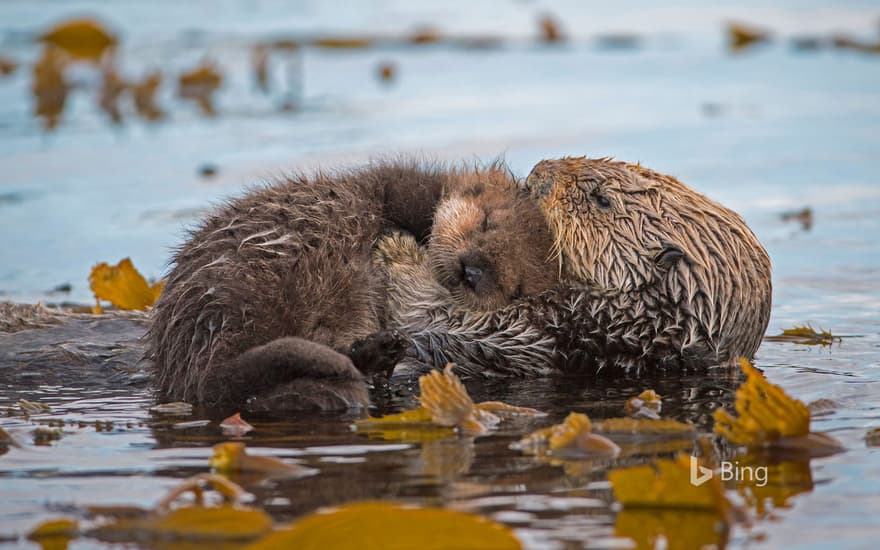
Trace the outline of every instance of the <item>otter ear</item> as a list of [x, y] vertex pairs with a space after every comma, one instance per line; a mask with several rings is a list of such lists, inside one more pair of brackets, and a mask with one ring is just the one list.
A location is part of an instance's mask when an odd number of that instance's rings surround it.
[[686, 258], [685, 252], [678, 246], [672, 243], [666, 242], [662, 242], [659, 252], [655, 255], [654, 260], [657, 266], [667, 269], [673, 267], [676, 263], [682, 259]]

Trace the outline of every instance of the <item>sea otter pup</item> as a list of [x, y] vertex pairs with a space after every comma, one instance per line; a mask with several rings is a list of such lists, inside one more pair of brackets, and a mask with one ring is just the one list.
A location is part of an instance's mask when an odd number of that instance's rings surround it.
[[[498, 165], [484, 170], [449, 170], [402, 162], [391, 162], [345, 173], [289, 178], [228, 202], [203, 220], [176, 254], [162, 295], [154, 308], [146, 345], [162, 397], [204, 403], [246, 404], [256, 409], [340, 409], [367, 405], [368, 395], [362, 371], [387, 371], [404, 355], [407, 323], [398, 314], [391, 325], [403, 331], [385, 330], [391, 314], [386, 300], [389, 279], [382, 262], [374, 262], [373, 245], [382, 239], [388, 246], [397, 239], [383, 236], [389, 229], [404, 229], [418, 239], [432, 234], [433, 262], [442, 282], [421, 284], [433, 307], [458, 304], [471, 311], [498, 309], [523, 294], [540, 292], [558, 280], [556, 268], [547, 264], [553, 240], [537, 206], [519, 197], [514, 179]], [[440, 213], [467, 203], [469, 212], [431, 224], [436, 205]], [[526, 212], [531, 224], [520, 223], [519, 212]]]
[[[485, 374], [540, 374], [556, 369], [589, 374], [622, 368], [681, 368], [730, 363], [740, 356], [753, 357], [769, 320], [771, 301], [771, 264], [765, 249], [738, 215], [672, 178], [633, 164], [581, 157], [539, 162], [522, 185], [542, 211], [554, 237], [554, 249], [565, 281], [545, 293], [527, 298], [494, 312], [480, 314], [433, 310], [426, 314], [420, 329], [410, 333], [418, 359], [439, 366], [450, 360], [462, 363], [461, 370]], [[391, 283], [390, 288], [408, 288], [414, 286]]]

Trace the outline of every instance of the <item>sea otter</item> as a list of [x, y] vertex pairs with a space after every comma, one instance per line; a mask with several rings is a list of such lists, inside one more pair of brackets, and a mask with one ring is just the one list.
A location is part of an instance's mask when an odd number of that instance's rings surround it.
[[[434, 308], [459, 306], [471, 312], [500, 309], [522, 295], [541, 292], [559, 280], [556, 266], [549, 263], [553, 240], [537, 206], [522, 197], [514, 179], [500, 165], [481, 170], [447, 169], [403, 161], [384, 163], [348, 172], [291, 177], [231, 200], [204, 219], [175, 254], [163, 293], [153, 310], [146, 343], [161, 397], [194, 402], [245, 405], [252, 409], [340, 409], [365, 406], [369, 400], [362, 372], [388, 371], [402, 357], [406, 347], [408, 324], [385, 296], [409, 294], [407, 289], [388, 290], [389, 281], [405, 285], [417, 282]], [[389, 251], [396, 241], [426, 237], [438, 279], [393, 279], [386, 270], [387, 262], [374, 260], [374, 245]], [[385, 234], [395, 229], [410, 233], [412, 237]]]
[[[490, 375], [532, 375], [557, 371], [583, 373], [614, 372], [620, 369], [687, 368], [731, 363], [736, 357], [753, 357], [768, 323], [771, 303], [771, 265], [767, 253], [743, 220], [735, 213], [672, 178], [633, 164], [581, 157], [538, 162], [521, 186], [539, 207], [554, 236], [554, 251], [564, 280], [551, 289], [487, 314], [427, 307], [418, 329], [410, 332], [416, 358], [439, 367], [452, 360], [461, 364], [460, 371]], [[391, 289], [412, 289], [418, 285], [390, 282]], [[413, 295], [396, 297], [400, 303], [413, 303]], [[401, 267], [389, 273], [407, 274]]]

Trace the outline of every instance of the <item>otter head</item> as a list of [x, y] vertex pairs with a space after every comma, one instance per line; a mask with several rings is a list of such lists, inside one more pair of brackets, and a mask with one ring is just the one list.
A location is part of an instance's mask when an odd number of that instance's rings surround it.
[[542, 210], [555, 237], [554, 247], [566, 275], [576, 280], [605, 289], [630, 290], [655, 282], [679, 262], [692, 262], [688, 234], [680, 226], [681, 220], [697, 214], [689, 194], [684, 192], [683, 186], [671, 178], [646, 177], [641, 168], [603, 159], [593, 160], [581, 157], [541, 161], [533, 169], [523, 185]]
[[591, 286], [614, 291], [638, 291], [644, 298], [638, 302], [646, 307], [672, 308], [680, 318], [693, 318], [700, 332], [709, 334], [717, 346], [723, 347], [733, 338], [743, 338], [743, 355], [750, 356], [757, 347], [769, 318], [771, 289], [769, 256], [742, 219], [735, 213], [672, 178], [633, 164], [581, 157], [542, 161], [537, 164], [522, 185], [542, 210], [554, 237], [554, 248], [561, 262], [564, 275]]
[[504, 171], [494, 170], [462, 174], [456, 185], [439, 204], [435, 212], [429, 248], [429, 259], [434, 278], [450, 292], [455, 302], [470, 310], [486, 311], [500, 308], [520, 297], [539, 293], [549, 288], [559, 280], [558, 268], [551, 260], [553, 239], [541, 212], [527, 196], [517, 190], [515, 181]]

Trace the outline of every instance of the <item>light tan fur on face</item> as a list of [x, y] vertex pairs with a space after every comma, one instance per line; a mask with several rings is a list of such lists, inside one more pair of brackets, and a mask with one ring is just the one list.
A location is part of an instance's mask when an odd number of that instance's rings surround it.
[[[481, 173], [471, 174], [439, 204], [435, 213], [429, 250], [430, 265], [435, 279], [450, 291], [454, 304], [476, 311], [488, 311], [502, 307], [523, 296], [538, 294], [558, 282], [558, 269], [550, 260], [552, 252], [552, 238], [549, 229], [538, 208], [518, 191], [512, 178], [498, 169]], [[464, 281], [464, 266], [478, 266], [483, 273], [478, 285], [472, 287]]]

